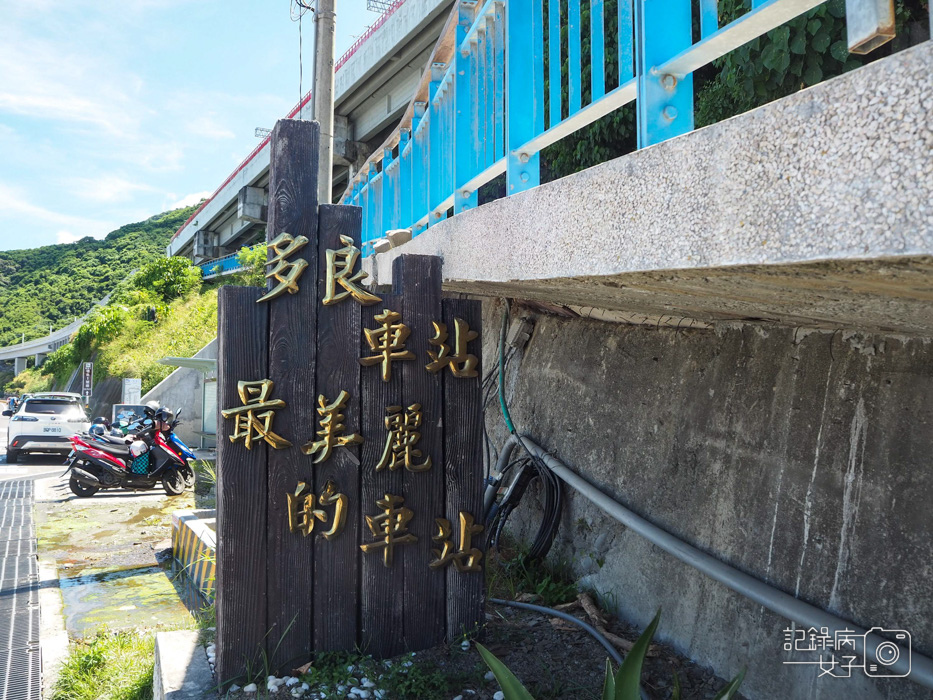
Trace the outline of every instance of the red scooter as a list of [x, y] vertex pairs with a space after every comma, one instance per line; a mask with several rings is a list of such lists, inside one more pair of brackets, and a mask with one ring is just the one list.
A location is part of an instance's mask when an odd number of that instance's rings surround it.
[[156, 412], [152, 428], [122, 442], [118, 440], [99, 441], [86, 435], [77, 435], [71, 438], [72, 450], [66, 463], [71, 474], [68, 485], [78, 497], [89, 497], [103, 489], [120, 488], [130, 490], [148, 490], [154, 488], [160, 483], [167, 494], [173, 497], [182, 494], [186, 486], [185, 473], [189, 468], [186, 459], [170, 441], [170, 435], [176, 424], [172, 412], [164, 408]]

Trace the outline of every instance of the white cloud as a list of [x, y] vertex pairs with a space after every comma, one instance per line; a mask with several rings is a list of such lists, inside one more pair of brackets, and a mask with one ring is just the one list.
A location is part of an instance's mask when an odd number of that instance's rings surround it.
[[114, 175], [105, 175], [100, 177], [86, 178], [74, 178], [69, 181], [70, 188], [77, 197], [99, 203], [110, 203], [126, 201], [132, 198], [135, 193], [156, 191], [154, 187], [145, 184], [132, 182], [122, 177]]
[[80, 240], [80, 237], [66, 230], [60, 230], [57, 234], [57, 243], [62, 244], [72, 243]]
[[165, 208], [168, 210], [191, 206], [199, 203], [203, 199], [210, 197], [212, 193], [211, 191], [205, 191], [189, 194], [175, 202], [170, 204]]
[[236, 138], [236, 134], [231, 130], [223, 125], [212, 115], [201, 115], [188, 123], [187, 128], [191, 134], [205, 138], [214, 139], [232, 139]]
[[24, 193], [0, 182], [0, 213], [4, 216], [16, 215], [25, 219], [62, 227], [57, 235], [61, 236], [63, 232], [78, 239], [89, 235], [100, 238], [118, 227], [110, 222], [65, 214], [30, 203]]

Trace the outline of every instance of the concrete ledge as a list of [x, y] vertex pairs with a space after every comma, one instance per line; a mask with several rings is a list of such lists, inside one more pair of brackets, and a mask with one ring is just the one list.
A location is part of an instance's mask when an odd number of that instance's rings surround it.
[[391, 281], [391, 261], [400, 254], [442, 255], [446, 290], [482, 295], [508, 295], [545, 301], [710, 320], [751, 318], [822, 327], [848, 327], [921, 335], [933, 333], [931, 266], [933, 242], [933, 129], [928, 115], [933, 111], [933, 43], [928, 42], [745, 114], [440, 222], [408, 243], [365, 261], [380, 285]]
[[184, 569], [186, 574], [206, 601], [210, 602], [214, 599], [216, 554], [216, 510], [204, 510], [196, 511], [184, 510], [174, 512], [172, 516], [172, 548], [175, 559]]
[[206, 653], [199, 640], [199, 631], [183, 630], [157, 633], [155, 645], [155, 663], [153, 679], [153, 692], [154, 700], [193, 700], [218, 697], [215, 681], [209, 665]]

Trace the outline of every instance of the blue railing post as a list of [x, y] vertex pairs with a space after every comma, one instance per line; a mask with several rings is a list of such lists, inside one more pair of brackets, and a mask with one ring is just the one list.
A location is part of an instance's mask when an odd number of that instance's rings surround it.
[[434, 207], [445, 198], [441, 190], [443, 178], [440, 171], [444, 165], [440, 160], [445, 158], [449, 159], [449, 154], [444, 153], [440, 145], [442, 135], [440, 109], [436, 98], [447, 63], [436, 62], [431, 65], [431, 80], [429, 84], [428, 100], [426, 111], [428, 133], [425, 143], [429, 150], [427, 187], [428, 191], [428, 217], [427, 226], [433, 225], [439, 217], [435, 216]]
[[691, 0], [635, 0], [636, 12], [636, 67], [638, 79], [637, 118], [638, 148], [643, 148], [691, 131], [694, 125], [693, 102], [693, 76], [662, 75], [656, 68], [692, 45]]
[[411, 191], [413, 187], [412, 168], [412, 148], [409, 148], [410, 131], [403, 129], [400, 134], [399, 151], [399, 226], [409, 228], [412, 224], [412, 208]]
[[396, 228], [395, 221], [395, 200], [396, 192], [394, 175], [395, 169], [393, 165], [392, 152], [392, 148], [385, 148], [384, 150], [382, 165], [382, 197], [383, 203], [382, 212], [381, 235], [384, 235], [386, 231]]
[[411, 189], [413, 236], [427, 228], [427, 223], [416, 223], [429, 213], [428, 198], [428, 155], [429, 146], [427, 140], [427, 103], [418, 101], [414, 105], [412, 124], [412, 178], [415, 185]]
[[543, 130], [544, 115], [543, 74], [543, 41], [535, 41], [543, 34], [541, 0], [508, 0], [506, 8], [506, 72], [507, 102], [506, 106], [507, 134], [507, 156], [506, 171], [507, 191], [509, 195], [540, 185], [539, 152], [526, 152], [522, 147]]
[[[456, 32], [454, 57], [455, 87], [454, 101], [455, 111], [454, 149], [455, 171], [455, 180], [454, 213], [457, 214], [466, 209], [475, 208], [478, 204], [478, 192], [465, 190], [465, 185], [472, 178], [477, 160], [476, 155], [484, 146], [478, 136], [479, 120], [486, 115], [477, 114], [477, 106], [474, 101], [473, 87], [476, 62], [471, 47], [462, 47], [473, 21], [475, 14], [476, 2], [472, 0], [460, 0], [459, 5], [459, 16]], [[484, 80], [485, 76], [480, 75], [478, 80]]]

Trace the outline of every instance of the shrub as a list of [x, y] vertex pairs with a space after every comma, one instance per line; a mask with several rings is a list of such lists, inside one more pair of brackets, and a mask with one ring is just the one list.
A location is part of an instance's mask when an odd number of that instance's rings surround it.
[[137, 289], [151, 291], [162, 301], [166, 303], [184, 295], [200, 286], [202, 274], [202, 269], [194, 265], [187, 258], [177, 257], [158, 259], [142, 267], [134, 278], [133, 283]]

